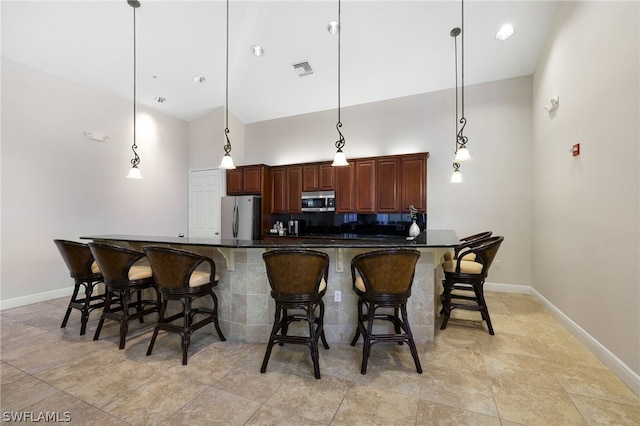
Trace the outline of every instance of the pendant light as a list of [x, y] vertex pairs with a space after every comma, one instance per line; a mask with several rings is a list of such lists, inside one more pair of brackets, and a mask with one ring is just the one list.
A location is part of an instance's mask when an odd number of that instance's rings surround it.
[[128, 0], [127, 2], [133, 9], [133, 51], [134, 55], [133, 65], [133, 79], [134, 83], [133, 100], [133, 141], [132, 150], [134, 154], [134, 157], [131, 161], [132, 166], [127, 176], [129, 178], [142, 179], [142, 175], [137, 165], [140, 163], [140, 158], [136, 151], [137, 147], [136, 140], [136, 19], [135, 17], [137, 8], [140, 7], [140, 2], [136, 0]]
[[219, 166], [220, 169], [235, 169], [236, 167], [230, 154], [231, 150], [231, 144], [228, 135], [230, 131], [228, 124], [228, 96], [229, 88], [228, 90], [229, 58], [229, 0], [227, 0], [226, 5], [226, 63], [225, 86], [225, 128], [224, 130], [226, 141], [224, 148], [225, 153]]
[[[456, 127], [455, 150], [455, 158], [453, 162], [454, 171], [450, 181], [457, 183], [462, 182], [462, 177], [460, 169], [460, 163], [473, 160], [470, 155], [469, 151], [466, 146], [468, 139], [463, 133], [467, 120], [465, 116], [464, 79], [464, 0], [461, 0], [461, 28], [456, 27], [451, 30], [450, 34], [454, 39], [455, 69], [455, 92], [456, 100], [455, 104], [456, 112]], [[461, 96], [459, 96], [458, 89], [458, 60], [457, 37], [461, 34]], [[460, 110], [461, 116], [458, 115]], [[459, 98], [460, 100], [460, 108], [459, 105]]]
[[336, 127], [339, 137], [335, 144], [337, 149], [332, 166], [348, 166], [349, 164], [347, 161], [346, 156], [342, 150], [345, 145], [345, 139], [340, 129], [342, 126], [340, 113], [341, 111], [341, 87], [340, 83], [341, 73], [341, 28], [341, 1], [338, 0], [338, 20], [337, 25], [333, 22], [329, 24], [328, 29], [329, 33], [338, 33], [338, 82], [337, 86], [338, 90], [338, 107], [337, 109], [338, 119]]

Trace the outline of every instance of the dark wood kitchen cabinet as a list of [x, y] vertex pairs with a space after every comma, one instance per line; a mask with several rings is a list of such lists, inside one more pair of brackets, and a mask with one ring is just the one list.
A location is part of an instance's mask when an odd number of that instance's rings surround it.
[[302, 191], [316, 191], [335, 190], [335, 167], [331, 167], [331, 163], [321, 163], [319, 164], [316, 163], [312, 164], [302, 164]]
[[350, 213], [354, 212], [355, 200], [354, 193], [354, 165], [352, 163], [347, 166], [335, 167], [335, 178], [336, 182], [335, 186], [336, 196], [336, 213]]
[[227, 186], [227, 195], [263, 195], [265, 177], [267, 166], [263, 165], [252, 165], [250, 166], [240, 166], [233, 170], [227, 170], [226, 176]]
[[271, 196], [272, 196], [271, 203], [271, 213], [287, 213], [286, 182], [286, 167], [272, 167], [271, 172], [272, 187]]
[[303, 176], [302, 181], [302, 191], [315, 191], [318, 189], [319, 175], [319, 165], [315, 164], [302, 165], [302, 172]]
[[331, 166], [331, 163], [322, 163], [318, 165], [319, 171], [318, 175], [319, 177], [318, 186], [318, 190], [335, 190], [335, 171], [336, 167]]
[[422, 213], [427, 212], [427, 165], [428, 153], [411, 155], [405, 155], [401, 157], [401, 211], [408, 211], [408, 205], [414, 205]]
[[296, 213], [301, 212], [300, 198], [303, 191], [335, 190], [336, 194], [336, 213], [409, 213], [409, 205], [414, 205], [421, 212], [427, 212], [427, 161], [429, 153], [420, 153], [351, 159], [348, 167], [332, 167], [329, 162], [296, 164], [273, 167], [268, 174], [268, 192], [263, 191], [263, 196], [269, 200], [269, 213]]
[[355, 212], [360, 213], [376, 213], [376, 160], [372, 159], [354, 161], [355, 198]]
[[282, 166], [280, 167], [272, 167], [271, 172], [272, 187], [271, 196], [271, 213], [296, 213], [301, 212], [301, 197], [303, 177], [302, 166]]
[[301, 212], [301, 197], [303, 181], [303, 171], [302, 166], [290, 166], [286, 168], [287, 184], [286, 192], [288, 201], [287, 204], [288, 213], [296, 213]]
[[376, 213], [394, 213], [402, 211], [401, 201], [401, 159], [397, 158], [384, 158], [376, 160]]

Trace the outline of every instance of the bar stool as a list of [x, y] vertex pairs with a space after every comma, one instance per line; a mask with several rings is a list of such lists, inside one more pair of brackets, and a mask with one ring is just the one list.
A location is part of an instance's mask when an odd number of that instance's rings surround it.
[[[215, 263], [211, 258], [184, 250], [155, 246], [144, 246], [144, 251], [150, 263], [154, 279], [161, 296], [161, 307], [159, 317], [146, 356], [151, 355], [159, 330], [181, 334], [182, 358], [182, 365], [187, 365], [188, 350], [192, 333], [208, 324], [213, 323], [221, 342], [226, 340], [219, 326], [218, 313], [218, 300], [212, 288], [218, 285]], [[196, 299], [210, 295], [212, 302], [213, 308], [192, 308], [192, 304]], [[182, 310], [176, 314], [165, 317], [168, 304], [170, 300], [182, 302]], [[202, 319], [194, 323], [196, 315], [207, 315]], [[182, 319], [182, 324], [172, 324], [175, 320]]]
[[[455, 259], [457, 258], [460, 251], [469, 246], [471, 243], [488, 238], [492, 235], [492, 231], [486, 231], [465, 237], [460, 239], [460, 245], [455, 248], [453, 252], [446, 252], [444, 255], [444, 261]], [[471, 253], [467, 253], [468, 257], [464, 260], [469, 260], [473, 261], [475, 259], [475, 255]]]
[[[111, 319], [120, 322], [119, 341], [119, 349], [125, 349], [125, 340], [128, 330], [128, 323], [136, 319], [143, 323], [143, 316], [159, 311], [160, 298], [154, 286], [151, 268], [144, 263], [145, 254], [140, 252], [109, 244], [92, 242], [88, 244], [92, 253], [102, 272], [107, 290], [105, 305], [93, 339], [98, 341], [105, 319]], [[142, 291], [146, 289], [153, 289], [156, 294], [156, 300], [142, 300]], [[119, 297], [121, 302], [120, 306], [114, 310], [111, 306], [113, 297]], [[137, 301], [132, 301], [132, 293], [137, 293]], [[131, 308], [135, 308], [135, 313], [130, 313]]]
[[[267, 251], [263, 255], [269, 282], [272, 290], [271, 295], [275, 301], [275, 317], [274, 322], [261, 368], [261, 374], [266, 371], [272, 349], [275, 344], [283, 345], [284, 343], [303, 344], [309, 347], [313, 364], [315, 378], [320, 379], [318, 339], [321, 339], [325, 349], [329, 349], [323, 328], [324, 310], [324, 304], [322, 298], [326, 292], [329, 262], [328, 254], [316, 251], [303, 249], [283, 249]], [[290, 324], [297, 321], [306, 321], [308, 325], [308, 336], [288, 335]], [[288, 310], [303, 310], [304, 314], [292, 313]], [[317, 316], [316, 310], [320, 311]]]
[[[461, 251], [462, 252], [463, 260], [468, 261], [475, 261], [476, 257], [475, 253], [468, 251], [468, 248], [474, 245], [479, 241], [489, 238], [492, 234], [492, 231], [485, 231], [460, 239], [460, 245], [454, 248], [454, 252], [445, 252], [443, 258], [445, 262], [452, 260], [457, 259]], [[441, 305], [444, 306], [444, 300], [445, 296], [444, 291], [440, 296]], [[458, 284], [458, 288], [464, 289], [466, 286]], [[439, 312], [441, 316], [444, 312], [442, 308]]]
[[[88, 245], [82, 243], [54, 238], [54, 242], [62, 257], [69, 271], [70, 275], [74, 280], [74, 289], [62, 323], [60, 328], [65, 328], [71, 313], [72, 309], [78, 309], [81, 314], [81, 324], [80, 335], [85, 335], [87, 323], [92, 310], [104, 307], [105, 303], [105, 295], [101, 294], [93, 295], [94, 288], [99, 284], [103, 282], [103, 277], [98, 266], [95, 261]], [[79, 296], [81, 286], [84, 288], [84, 297]]]
[[[368, 359], [370, 355], [371, 348], [374, 344], [396, 342], [400, 344], [407, 342], [413, 358], [417, 372], [421, 375], [422, 369], [408, 319], [406, 304], [411, 294], [411, 290], [414, 277], [416, 264], [420, 256], [420, 252], [413, 249], [388, 249], [372, 251], [358, 255], [352, 259], [351, 266], [353, 290], [358, 297], [358, 320], [356, 332], [351, 344], [354, 347], [361, 334], [364, 341], [361, 374], [366, 374]], [[374, 321], [389, 321], [393, 324], [395, 333], [374, 333]], [[393, 314], [385, 313], [378, 313], [378, 309], [389, 308], [393, 310]], [[366, 313], [362, 310], [366, 305]]]
[[[483, 291], [483, 286], [494, 258], [504, 238], [501, 235], [469, 243], [465, 250], [460, 252], [457, 259], [446, 260], [442, 265], [445, 277], [443, 281], [442, 308], [441, 312], [443, 319], [440, 329], [445, 329], [453, 309], [462, 309], [472, 311], [479, 311], [488, 328], [490, 334], [495, 335], [491, 322]], [[468, 260], [472, 254], [474, 260]]]

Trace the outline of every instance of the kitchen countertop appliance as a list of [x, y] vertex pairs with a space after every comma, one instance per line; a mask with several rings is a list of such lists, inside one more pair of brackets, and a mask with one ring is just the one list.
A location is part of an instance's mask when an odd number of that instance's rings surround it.
[[301, 199], [301, 208], [302, 212], [326, 212], [335, 211], [335, 191], [315, 191], [311, 192], [302, 192]]

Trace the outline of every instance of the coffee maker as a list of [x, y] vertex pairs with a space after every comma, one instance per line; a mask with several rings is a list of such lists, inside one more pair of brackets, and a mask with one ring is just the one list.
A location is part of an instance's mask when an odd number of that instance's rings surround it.
[[297, 220], [289, 220], [288, 223], [288, 235], [299, 235], [299, 221]]

